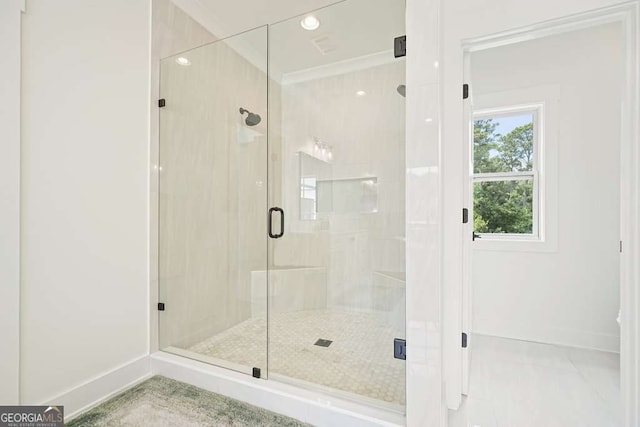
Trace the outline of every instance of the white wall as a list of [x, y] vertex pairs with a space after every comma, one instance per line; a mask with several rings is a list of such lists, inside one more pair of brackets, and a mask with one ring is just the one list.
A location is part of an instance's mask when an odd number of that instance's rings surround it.
[[148, 354], [148, 278], [147, 223], [148, 219], [149, 61], [150, 3], [146, 0], [59, 0], [54, 2], [33, 0], [23, 18], [22, 193], [22, 298], [21, 305], [22, 338], [21, 403], [51, 402], [69, 404], [59, 395]]
[[19, 0], [0, 1], [0, 92], [4, 100], [0, 105], [0, 129], [2, 129], [2, 144], [0, 144], [0, 319], [2, 342], [0, 349], [0, 405], [18, 404], [19, 362], [19, 297], [20, 263], [19, 259], [20, 233], [20, 69], [21, 8]]
[[490, 242], [485, 238], [473, 244], [472, 292], [473, 332], [498, 336], [612, 351], [619, 351], [619, 328], [615, 320], [619, 310], [619, 155], [623, 68], [622, 34], [620, 23], [598, 27], [472, 53], [470, 78], [474, 109], [508, 106], [517, 91], [533, 86], [552, 85], [557, 92], [553, 99], [545, 99], [545, 92], [540, 90], [528, 101], [543, 101], [558, 105], [544, 110], [548, 133], [544, 139], [544, 190], [557, 189], [557, 199], [553, 200], [545, 190], [544, 197], [547, 207], [543, 213], [547, 230], [546, 239], [556, 244], [549, 250], [541, 249], [539, 243], [521, 243], [522, 250], [513, 250], [507, 242]]

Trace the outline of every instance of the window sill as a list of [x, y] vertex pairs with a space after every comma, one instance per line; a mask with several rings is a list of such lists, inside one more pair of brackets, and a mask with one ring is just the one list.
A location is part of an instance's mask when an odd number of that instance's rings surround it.
[[522, 252], [557, 252], [557, 242], [549, 240], [533, 238], [512, 238], [504, 237], [493, 238], [490, 236], [483, 236], [472, 243], [472, 249], [475, 251], [496, 251], [509, 252], [513, 251]]

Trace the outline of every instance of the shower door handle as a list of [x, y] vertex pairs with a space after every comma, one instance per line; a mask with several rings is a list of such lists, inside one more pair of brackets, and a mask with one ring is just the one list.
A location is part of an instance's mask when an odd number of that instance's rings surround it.
[[[284, 212], [282, 208], [277, 207], [273, 207], [269, 209], [268, 222], [268, 233], [269, 237], [274, 239], [281, 238], [284, 234]], [[274, 212], [280, 212], [280, 230], [279, 234], [273, 234], [272, 229], [272, 220]]]

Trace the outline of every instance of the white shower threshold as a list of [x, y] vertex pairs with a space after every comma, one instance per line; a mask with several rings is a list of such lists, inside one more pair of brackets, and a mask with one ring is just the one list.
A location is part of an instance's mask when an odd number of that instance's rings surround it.
[[154, 375], [160, 375], [180, 381], [272, 411], [282, 414], [319, 427], [349, 426], [360, 427], [380, 426], [391, 427], [406, 426], [405, 417], [395, 412], [373, 407], [315, 391], [273, 380], [257, 379], [244, 374], [165, 352], [159, 351], [151, 355], [151, 370]]
[[[295, 387], [317, 392], [323, 395], [331, 396], [339, 399], [357, 403], [368, 407], [372, 407], [395, 413], [400, 415], [404, 415], [404, 406], [371, 398], [353, 393], [328, 387], [315, 383], [297, 378], [293, 378], [280, 374], [269, 372], [268, 379], [282, 383], [289, 384]], [[247, 366], [200, 354], [195, 352], [174, 347], [167, 347], [161, 351], [182, 357], [242, 374], [247, 375], [251, 375], [251, 369]]]

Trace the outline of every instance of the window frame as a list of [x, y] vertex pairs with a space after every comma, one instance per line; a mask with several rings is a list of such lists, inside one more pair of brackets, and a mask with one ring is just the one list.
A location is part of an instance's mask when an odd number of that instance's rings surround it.
[[[495, 182], [533, 180], [532, 209], [532, 233], [477, 233], [481, 238], [498, 241], [530, 241], [539, 242], [544, 240], [543, 229], [544, 217], [542, 186], [540, 186], [543, 157], [544, 135], [544, 103], [530, 103], [525, 104], [477, 110], [472, 112], [470, 147], [471, 156], [470, 160], [471, 202], [475, 209], [474, 187], [477, 182]], [[533, 115], [533, 144], [532, 171], [514, 172], [475, 173], [474, 169], [475, 160], [474, 129], [475, 121], [529, 114]]]

